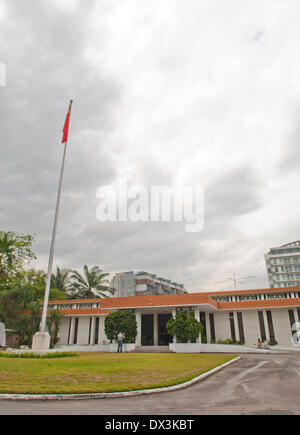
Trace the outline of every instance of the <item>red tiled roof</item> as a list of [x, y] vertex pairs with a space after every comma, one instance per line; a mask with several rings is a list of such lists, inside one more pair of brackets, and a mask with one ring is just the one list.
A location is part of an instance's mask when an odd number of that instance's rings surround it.
[[300, 287], [275, 288], [256, 289], [240, 290], [236, 290], [213, 292], [190, 293], [180, 294], [156, 295], [149, 295], [141, 296], [101, 298], [80, 300], [68, 300], [50, 301], [49, 305], [96, 303], [100, 303], [101, 308], [81, 308], [69, 310], [67, 309], [62, 309], [64, 313], [70, 313], [75, 314], [81, 311], [85, 314], [108, 314], [104, 310], [113, 310], [123, 308], [133, 308], [170, 306], [182, 306], [205, 305], [209, 305], [217, 309], [233, 309], [250, 308], [284, 306], [295, 306], [300, 305], [300, 299], [293, 298], [276, 300], [239, 301], [233, 302], [218, 302], [210, 296], [246, 295], [256, 294], [285, 293], [300, 291]]
[[211, 305], [217, 309], [218, 303], [211, 298], [205, 293], [190, 293], [188, 294], [181, 294], [159, 295], [139, 296], [127, 297], [113, 298], [103, 299], [101, 303], [101, 307], [108, 309], [125, 308], [148, 307], [170, 306], [191, 305]]

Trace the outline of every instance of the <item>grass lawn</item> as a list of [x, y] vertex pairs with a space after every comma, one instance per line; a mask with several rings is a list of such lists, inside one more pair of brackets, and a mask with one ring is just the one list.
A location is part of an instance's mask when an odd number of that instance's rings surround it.
[[178, 354], [124, 353], [120, 354], [114, 353], [79, 353], [77, 357], [53, 359], [12, 359], [0, 358], [0, 393], [32, 394], [71, 393], [85, 393], [116, 392], [145, 389], [175, 385], [189, 380], [205, 372], [234, 358], [234, 355], [214, 354]]

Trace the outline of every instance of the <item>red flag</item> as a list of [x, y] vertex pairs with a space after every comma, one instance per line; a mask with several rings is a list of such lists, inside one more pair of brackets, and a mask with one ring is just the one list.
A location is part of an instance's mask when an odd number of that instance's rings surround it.
[[67, 142], [68, 138], [69, 126], [70, 119], [71, 109], [72, 102], [71, 102], [68, 110], [64, 126], [63, 130], [63, 134], [62, 143], [63, 143]]

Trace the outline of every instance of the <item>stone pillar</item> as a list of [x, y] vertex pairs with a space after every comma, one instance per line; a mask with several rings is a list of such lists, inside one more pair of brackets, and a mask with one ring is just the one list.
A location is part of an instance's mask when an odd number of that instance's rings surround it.
[[34, 334], [32, 344], [32, 350], [35, 351], [48, 351], [50, 347], [50, 336], [48, 332], [38, 332]]
[[4, 323], [0, 323], [0, 347], [2, 346], [6, 346], [6, 332]]
[[137, 329], [136, 344], [137, 346], [141, 346], [141, 332], [142, 334], [141, 327], [141, 313], [137, 311], [136, 312]]
[[158, 344], [158, 314], [156, 313], [154, 313], [154, 345], [157, 346]]

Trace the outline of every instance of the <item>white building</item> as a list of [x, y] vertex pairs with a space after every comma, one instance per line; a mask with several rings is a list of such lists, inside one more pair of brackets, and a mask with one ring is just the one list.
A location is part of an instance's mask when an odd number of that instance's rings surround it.
[[136, 272], [131, 271], [129, 272], [125, 272], [117, 273], [113, 278], [110, 286], [116, 289], [115, 297], [141, 296], [148, 295], [175, 294], [186, 293], [183, 283], [182, 285], [172, 281], [144, 271]]
[[300, 286], [300, 241], [295, 241], [275, 248], [271, 248], [269, 252], [265, 254], [265, 258], [270, 288], [284, 287], [289, 287]]
[[138, 328], [135, 346], [160, 345], [168, 345], [173, 340], [166, 331], [166, 322], [173, 316], [183, 310], [193, 313], [196, 319], [200, 320], [204, 327], [204, 335], [198, 341], [210, 343], [230, 339], [237, 342], [243, 343], [247, 346], [254, 346], [259, 338], [275, 342], [280, 346], [292, 346], [292, 338], [295, 334], [300, 317], [300, 287], [289, 288], [263, 289], [237, 291], [142, 296], [66, 301], [55, 301], [49, 303], [50, 308], [60, 308], [64, 316], [60, 333], [59, 345], [88, 345], [101, 344], [107, 341], [104, 331], [105, 316], [118, 309], [126, 309], [135, 314]]

